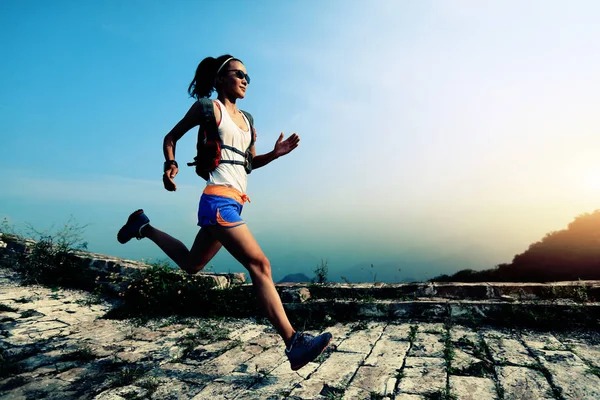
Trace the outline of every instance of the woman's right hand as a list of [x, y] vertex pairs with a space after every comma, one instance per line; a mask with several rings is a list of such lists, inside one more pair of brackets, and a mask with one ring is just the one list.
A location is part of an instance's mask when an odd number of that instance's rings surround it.
[[170, 168], [165, 171], [163, 175], [163, 182], [164, 186], [167, 191], [176, 191], [177, 187], [174, 181], [174, 179], [178, 172], [178, 168], [174, 165], [171, 165]]

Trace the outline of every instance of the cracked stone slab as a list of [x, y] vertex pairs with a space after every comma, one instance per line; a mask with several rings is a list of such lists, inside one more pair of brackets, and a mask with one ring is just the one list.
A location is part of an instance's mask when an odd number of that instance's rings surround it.
[[492, 400], [496, 399], [497, 395], [494, 380], [487, 378], [465, 376], [450, 376], [449, 380], [450, 386], [450, 391], [457, 396], [457, 399], [464, 400], [485, 400], [487, 399]]
[[549, 351], [541, 350], [539, 357], [542, 364], [551, 374], [555, 385], [560, 388], [564, 397], [568, 399], [600, 399], [600, 377], [591, 373], [590, 369], [576, 354], [566, 351]]
[[483, 335], [491, 353], [494, 362], [501, 365], [505, 364], [526, 366], [536, 362], [527, 349], [515, 336], [496, 331], [486, 331]]
[[443, 357], [444, 351], [444, 346], [441, 334], [424, 333], [418, 332], [415, 340], [409, 354], [412, 357]]
[[409, 348], [410, 343], [404, 340], [405, 335], [408, 331], [408, 326], [399, 325], [390, 325], [386, 327], [380, 340], [378, 340], [372, 348], [371, 352], [365, 360], [365, 364], [373, 367], [393, 365], [400, 363], [398, 367], [401, 367], [403, 360]]
[[371, 397], [371, 392], [362, 388], [354, 386], [351, 385], [351, 386], [346, 389], [343, 396], [343, 399], [348, 399], [348, 400], [352, 399], [361, 400], [371, 400], [372, 396]]
[[418, 334], [425, 333], [434, 334], [438, 334], [440, 335], [445, 332], [445, 329], [444, 324], [440, 323], [433, 323], [421, 322], [415, 325], [419, 326], [418, 327]]
[[538, 370], [523, 367], [511, 366], [496, 367], [496, 371], [500, 384], [504, 391], [504, 400], [553, 400], [555, 399], [552, 393], [552, 389], [545, 376]]
[[452, 326], [451, 331], [452, 342], [456, 342], [462, 338], [466, 339], [474, 343], [478, 342], [480, 338], [478, 332], [470, 328], [460, 325]]
[[397, 381], [396, 377], [402, 366], [405, 357], [410, 346], [410, 342], [398, 340], [402, 337], [406, 327], [390, 325], [385, 330], [382, 337], [374, 346], [371, 353], [357, 371], [352, 381], [351, 386], [369, 393], [373, 392], [385, 395], [393, 393]]
[[446, 375], [445, 360], [441, 358], [425, 357], [407, 357], [403, 371], [404, 375], [400, 381], [399, 386], [400, 393], [417, 394], [429, 394], [437, 392], [446, 388]]
[[300, 370], [296, 372], [292, 371], [287, 360], [271, 371], [270, 375], [277, 378], [273, 380], [258, 382], [245, 392], [239, 395], [238, 399], [264, 399], [271, 398], [278, 399], [287, 396], [292, 390], [295, 387], [309, 377], [319, 366], [319, 364], [312, 362], [308, 364]]
[[131, 385], [122, 387], [108, 390], [94, 397], [94, 400], [125, 400], [135, 398], [143, 398], [147, 396], [148, 392], [146, 389]]
[[262, 378], [260, 375], [244, 374], [233, 373], [222, 378], [215, 379], [203, 388], [197, 395], [193, 397], [193, 400], [226, 399], [232, 399], [236, 398], [244, 392], [256, 382]]
[[482, 377], [489, 377], [490, 373], [489, 369], [491, 369], [491, 363], [476, 357], [458, 348], [455, 348], [455, 353], [451, 363], [451, 366], [454, 370], [453, 374], [458, 375], [466, 375]]
[[550, 333], [542, 332], [530, 332], [526, 331], [521, 333], [523, 341], [530, 349], [538, 351], [546, 350], [555, 351], [562, 351], [567, 350], [563, 343], [562, 343], [554, 336]]
[[[396, 376], [398, 372], [393, 367], [385, 369], [378, 367], [365, 366], [360, 367], [350, 386], [358, 392], [375, 393], [382, 395], [390, 395], [394, 393], [397, 380]], [[397, 368], [399, 371], [400, 367]]]
[[400, 321], [390, 321], [388, 325], [386, 326], [385, 331], [385, 336], [393, 340], [404, 341], [408, 341], [409, 337], [411, 324], [407, 323], [403, 323]]
[[326, 384], [330, 386], [341, 386], [346, 387], [348, 383], [358, 368], [364, 360], [366, 355], [362, 353], [358, 353], [342, 352], [338, 351], [331, 354], [315, 371], [308, 380], [301, 381], [296, 388], [292, 390], [291, 395], [303, 398], [312, 398], [318, 396]]
[[58, 399], [61, 397], [63, 391], [68, 388], [68, 383], [61, 380], [49, 377], [46, 377], [30, 382], [25, 385], [20, 387], [13, 392], [13, 391], [4, 398], [9, 399], [13, 398], [12, 395], [16, 398], [20, 398], [20, 396], [25, 395], [28, 400], [32, 396], [28, 393], [42, 391], [49, 393], [51, 397]]
[[12, 330], [13, 335], [19, 335], [28, 334], [39, 333], [50, 330], [61, 329], [66, 327], [69, 325], [64, 323], [56, 321], [36, 321], [35, 323], [29, 324], [22, 324], [22, 328]]
[[151, 397], [152, 400], [188, 400], [194, 397], [201, 389], [201, 387], [175, 379], [170, 379], [160, 378], [160, 384], [154, 392]]
[[386, 324], [380, 323], [369, 323], [367, 329], [352, 332], [352, 334], [337, 347], [338, 351], [368, 354], [371, 350], [374, 344], [380, 337]]
[[232, 372], [242, 363], [243, 363], [264, 351], [260, 346], [254, 345], [247, 345], [241, 344], [226, 351], [222, 354], [198, 366], [198, 372], [216, 375], [225, 375]]
[[569, 349], [574, 353], [580, 357], [583, 361], [596, 367], [596, 368], [600, 368], [600, 345], [595, 346], [591, 346], [584, 344], [569, 344]]

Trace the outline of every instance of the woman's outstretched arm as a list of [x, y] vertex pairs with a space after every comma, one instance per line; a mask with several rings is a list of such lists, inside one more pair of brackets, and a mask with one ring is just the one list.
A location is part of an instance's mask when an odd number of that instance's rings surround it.
[[262, 167], [266, 165], [272, 161], [280, 157], [289, 153], [297, 147], [298, 147], [300, 139], [296, 133], [293, 134], [285, 140], [283, 140], [284, 136], [284, 133], [281, 133], [278, 139], [275, 144], [274, 148], [271, 152], [261, 155], [255, 156], [255, 150], [254, 145], [251, 150], [253, 155], [252, 169], [256, 169]]

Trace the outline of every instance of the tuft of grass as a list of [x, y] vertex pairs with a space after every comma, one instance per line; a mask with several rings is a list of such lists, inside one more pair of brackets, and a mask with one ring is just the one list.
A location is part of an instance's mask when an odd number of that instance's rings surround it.
[[370, 304], [375, 303], [376, 299], [376, 298], [370, 295], [369, 295], [362, 297], [360, 300], [365, 303]]
[[444, 345], [444, 351], [443, 351], [445, 363], [447, 369], [449, 372], [452, 368], [452, 362], [454, 358], [455, 354], [455, 350], [451, 338], [451, 333], [449, 329], [448, 329], [443, 333], [442, 338]]
[[335, 386], [332, 386], [325, 384], [320, 394], [324, 396], [329, 400], [343, 400], [346, 389], [346, 384], [347, 383], [343, 382]]
[[137, 379], [147, 372], [147, 369], [137, 366], [131, 365], [127, 365], [119, 370], [113, 377], [110, 383], [112, 387], [117, 387], [126, 386], [132, 383]]
[[147, 396], [151, 396], [156, 390], [160, 385], [160, 381], [155, 377], [154, 376], [150, 376], [145, 378], [136, 384], [138, 386], [147, 390], [148, 392]]
[[75, 301], [76, 304], [84, 306], [88, 306], [101, 304], [105, 300], [98, 294], [96, 293], [90, 296], [89, 296], [84, 299], [79, 299]]
[[178, 343], [182, 346], [182, 352], [180, 358], [186, 358], [197, 346], [214, 342], [228, 339], [230, 331], [219, 323], [215, 322], [206, 322], [197, 327], [195, 332], [187, 334], [180, 338]]
[[523, 365], [524, 367], [532, 369], [537, 371], [544, 372], [544, 367], [540, 364], [536, 362], [533, 362]]
[[351, 333], [352, 332], [369, 329], [369, 327], [368, 323], [365, 321], [359, 321], [359, 322], [353, 325], [351, 329]]
[[90, 347], [86, 345], [80, 347], [74, 351], [70, 353], [65, 354], [58, 358], [61, 361], [80, 361], [85, 362], [90, 361], [96, 359], [96, 356]]
[[477, 346], [474, 346], [473, 350], [474, 354], [474, 356], [483, 360], [486, 360], [491, 353], [491, 351], [489, 347], [483, 338], [484, 337], [480, 337]]
[[330, 355], [334, 350], [335, 352], [335, 346], [329, 346], [326, 350], [319, 355], [314, 361], [315, 363], [322, 364]]
[[505, 390], [504, 388], [499, 381], [496, 380], [494, 383], [495, 385], [495, 389], [497, 396], [498, 400], [504, 400], [505, 398]]
[[600, 377], [600, 368], [597, 367], [591, 364], [587, 364], [588, 368], [586, 372], [586, 373], [596, 375], [594, 376]]
[[322, 353], [316, 358], [315, 358], [314, 362], [320, 364], [322, 364], [327, 358], [326, 353]]
[[175, 325], [183, 324], [184, 325], [189, 325], [188, 321], [184, 318], [182, 316], [176, 315], [172, 315], [162, 320], [161, 321], [158, 326], [161, 328], [168, 326]]
[[41, 315], [36, 311], [32, 309], [30, 309], [22, 312], [20, 315], [21, 318], [27, 318], [32, 317], [37, 315]]
[[33, 301], [31, 297], [22, 297], [18, 299], [13, 300], [17, 303], [19, 303], [23, 304], [28, 303]]
[[0, 303], [0, 312], [15, 312], [18, 311], [14, 308], [4, 304]]
[[408, 339], [410, 342], [412, 344], [416, 338], [417, 334], [419, 328], [418, 325], [411, 325], [408, 337]]
[[255, 365], [255, 373], [254, 384], [261, 383], [267, 381], [269, 377], [271, 372], [267, 369], [263, 368], [259, 368], [258, 365]]
[[427, 400], [458, 400], [458, 398], [456, 394], [450, 392], [449, 388], [445, 388], [433, 393], [425, 394], [424, 397]]

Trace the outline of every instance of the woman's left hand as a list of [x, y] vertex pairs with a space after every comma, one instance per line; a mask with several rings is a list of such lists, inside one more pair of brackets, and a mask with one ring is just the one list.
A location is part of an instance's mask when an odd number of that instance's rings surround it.
[[299, 144], [300, 138], [296, 133], [293, 134], [285, 140], [283, 140], [285, 134], [282, 132], [279, 137], [275, 145], [274, 149], [275, 157], [279, 157], [287, 154], [296, 148]]

